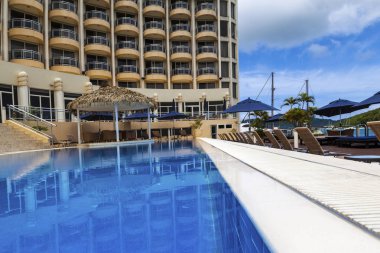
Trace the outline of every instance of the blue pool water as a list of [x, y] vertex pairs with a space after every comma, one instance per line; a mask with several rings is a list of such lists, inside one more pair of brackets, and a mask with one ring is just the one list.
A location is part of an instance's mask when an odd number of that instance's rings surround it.
[[136, 252], [203, 252], [207, 253], [232, 252], [263, 253], [269, 251], [247, 214], [235, 197], [207, 155], [192, 142], [178, 142], [91, 149], [71, 149], [0, 156], [0, 252], [31, 252], [35, 253], [54, 252], [68, 252], [72, 253], [91, 252]]

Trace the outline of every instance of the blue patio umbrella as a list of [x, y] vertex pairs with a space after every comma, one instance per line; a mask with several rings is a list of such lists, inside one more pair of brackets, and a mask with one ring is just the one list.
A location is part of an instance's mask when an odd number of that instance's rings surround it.
[[[139, 112], [141, 113], [136, 113], [129, 115], [125, 117], [124, 118], [124, 119], [129, 120], [141, 120], [148, 119], [148, 113], [146, 112]], [[151, 114], [150, 113], [150, 118], [157, 118], [157, 115]], [[142, 125], [141, 123], [140, 135], [142, 136]]]
[[[276, 108], [261, 102], [262, 101], [253, 100], [249, 98], [248, 99], [241, 101], [240, 102], [224, 111], [223, 113], [233, 113], [246, 112], [248, 113], [249, 121], [250, 119], [250, 112], [259, 111], [270, 111], [274, 110], [278, 111], [278, 109]], [[249, 130], [250, 131], [251, 131], [250, 127]]]
[[284, 120], [284, 114], [277, 114], [271, 117], [267, 120], [266, 119], [266, 123], [272, 123], [282, 121]]
[[99, 121], [99, 125], [98, 129], [99, 135], [101, 130], [100, 124], [100, 121], [113, 121], [114, 116], [113, 113], [101, 112], [90, 112], [80, 115], [80, 119], [82, 120], [91, 121]]
[[182, 113], [176, 112], [177, 111], [173, 111], [171, 112], [170, 112], [166, 114], [159, 117], [157, 118], [160, 120], [173, 120], [173, 128], [175, 128], [175, 120], [178, 119], [183, 119], [188, 118], [188, 116]]
[[380, 91], [378, 92], [369, 98], [362, 101], [353, 107], [363, 107], [360, 109], [367, 108], [372, 105], [377, 104], [379, 104], [380, 102]]

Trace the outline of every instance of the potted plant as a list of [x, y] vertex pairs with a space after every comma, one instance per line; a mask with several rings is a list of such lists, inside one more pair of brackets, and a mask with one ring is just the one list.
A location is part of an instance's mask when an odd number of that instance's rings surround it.
[[203, 123], [202, 124], [202, 119], [198, 118], [198, 120], [197, 118], [191, 126], [192, 128], [192, 134], [194, 138], [200, 137], [202, 134], [201, 127]]

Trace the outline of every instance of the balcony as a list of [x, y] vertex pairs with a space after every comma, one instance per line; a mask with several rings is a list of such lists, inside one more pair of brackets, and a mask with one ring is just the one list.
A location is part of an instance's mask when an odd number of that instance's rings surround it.
[[146, 45], [144, 49], [144, 56], [145, 60], [152, 61], [163, 61], [166, 59], [166, 55], [164, 46], [160, 44], [149, 44], [151, 45]]
[[116, 21], [115, 33], [126, 36], [125, 35], [133, 37], [137, 37], [139, 34], [139, 30], [137, 24], [137, 20], [133, 18], [127, 17], [120, 17], [122, 18], [118, 18]]
[[10, 60], [10, 62], [16, 63], [28, 66], [39, 68], [44, 68], [44, 64], [42, 61], [42, 55], [38, 52], [33, 50], [23, 49], [12, 49], [9, 56]]
[[117, 0], [115, 3], [115, 10], [118, 11], [126, 12], [134, 14], [138, 14], [139, 6], [138, 8], [137, 0]]
[[196, 13], [195, 15], [196, 19], [207, 20], [216, 20], [217, 18], [216, 9], [214, 3], [209, 3], [205, 2], [207, 3], [202, 3], [197, 6], [196, 9]]
[[191, 69], [189, 68], [178, 68], [172, 70], [172, 77], [171, 79], [173, 83], [191, 83], [193, 79], [192, 80]]
[[67, 29], [53, 29], [51, 32], [51, 37], [49, 41], [50, 46], [58, 48], [76, 51], [78, 51], [80, 46], [78, 40], [77, 34], [75, 31]]
[[37, 16], [42, 16], [43, 14], [43, 7], [42, 0], [27, 0], [29, 1], [21, 0], [9, 0], [9, 8], [25, 13], [31, 14]]
[[140, 54], [138, 50], [138, 46], [136, 42], [134, 41], [119, 41], [116, 45], [116, 53], [115, 51], [116, 57], [120, 58], [139, 59]]
[[86, 74], [90, 79], [103, 80], [109, 80], [112, 78], [111, 69], [108, 63], [104, 62], [94, 61], [90, 62], [88, 62], [86, 66]]
[[163, 18], [165, 15], [165, 6], [163, 1], [161, 0], [145, 0], [144, 3], [144, 7], [143, 12], [144, 16], [154, 17]]
[[197, 61], [202, 62], [214, 62], [218, 60], [217, 51], [216, 47], [214, 46], [202, 46], [198, 48], [196, 57]]
[[210, 83], [217, 82], [218, 80], [217, 72], [216, 72], [215, 68], [211, 67], [206, 67], [202, 68], [199, 68], [197, 72], [197, 82], [200, 83]]
[[197, 28], [196, 40], [201, 41], [213, 41], [217, 40], [217, 35], [215, 25], [207, 24], [203, 24], [205, 25], [199, 25]]
[[112, 53], [111, 52], [110, 46], [108, 38], [100, 36], [88, 36], [86, 39], [84, 50], [86, 54], [92, 54], [97, 55], [108, 56]]
[[118, 82], [139, 82], [140, 80], [140, 75], [137, 67], [133, 65], [119, 65], [117, 69], [117, 75], [116, 77]]
[[100, 11], [88, 11], [85, 13], [85, 17], [84, 26], [86, 29], [95, 30], [99, 31], [106, 32], [110, 31], [110, 27], [109, 18], [107, 14], [107, 13]]
[[191, 14], [189, 9], [189, 5], [187, 2], [181, 1], [177, 1], [171, 4], [170, 17], [172, 19], [187, 19], [187, 20], [191, 18]]
[[8, 30], [9, 38], [12, 39], [26, 41], [39, 44], [42, 44], [43, 42], [42, 25], [38, 22], [33, 20], [18, 18], [13, 18], [9, 23], [9, 32]]
[[106, 9], [109, 8], [110, 4], [110, 0], [84, 0], [84, 3], [87, 4], [94, 6], [101, 7]]
[[148, 83], [165, 83], [167, 82], [167, 78], [165, 73], [165, 69], [162, 67], [149, 67], [145, 69], [145, 81]]
[[77, 9], [75, 5], [75, 4], [69, 2], [63, 1], [53, 1], [51, 4], [51, 9], [49, 13], [49, 19], [56, 22], [61, 23], [65, 23], [73, 25], [77, 25], [79, 22], [79, 18], [77, 14]]
[[191, 49], [189, 46], [179, 45], [181, 46], [176, 46], [172, 47], [171, 52], [171, 58], [170, 56], [171, 61], [176, 62], [189, 62], [192, 60]]
[[144, 25], [144, 36], [145, 38], [161, 40], [165, 38], [165, 27], [163, 22], [155, 21], [149, 21], [151, 22], [146, 22]]
[[60, 56], [58, 57], [54, 57], [51, 61], [51, 65], [50, 69], [54, 71], [57, 71], [72, 74], [77, 74], [77, 75], [81, 74], [81, 72], [78, 66], [78, 62], [77, 59], [69, 57]]
[[187, 41], [191, 40], [190, 25], [188, 24], [175, 24], [171, 26], [170, 40], [180, 41]]

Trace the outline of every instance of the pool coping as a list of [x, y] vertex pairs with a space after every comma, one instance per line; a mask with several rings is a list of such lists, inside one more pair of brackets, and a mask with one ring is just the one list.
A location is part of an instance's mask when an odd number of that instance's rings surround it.
[[[361, 234], [366, 234], [369, 236], [374, 238], [378, 242], [380, 248], [380, 238], [378, 234], [333, 208], [313, 197], [288, 183], [275, 176], [268, 171], [263, 170], [254, 165], [251, 161], [244, 156], [243, 151], [245, 150], [250, 153], [258, 152], [256, 153], [265, 156], [263, 152], [278, 156], [279, 161], [281, 158], [293, 159], [299, 161], [312, 163], [315, 166], [327, 166], [333, 162], [337, 163], [334, 169], [342, 169], [349, 164], [355, 165], [353, 169], [343, 172], [352, 173], [363, 173], [363, 175], [378, 178], [380, 174], [380, 170], [376, 171], [380, 166], [373, 166], [355, 163], [357, 162], [340, 160], [335, 158], [321, 159], [322, 157], [281, 150], [275, 150], [270, 148], [254, 146], [247, 144], [235, 143], [218, 140], [202, 138], [200, 140], [228, 155], [255, 170], [261, 173], [272, 180], [280, 184], [293, 192], [303, 199], [314, 204], [318, 208], [323, 210], [338, 219], [355, 227], [357, 231], [354, 233]], [[273, 243], [269, 237], [268, 241]], [[265, 163], [270, 164], [270, 160]], [[263, 232], [264, 236], [266, 234], [264, 230]], [[262, 161], [264, 160], [260, 160], [260, 166]]]

